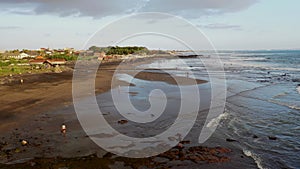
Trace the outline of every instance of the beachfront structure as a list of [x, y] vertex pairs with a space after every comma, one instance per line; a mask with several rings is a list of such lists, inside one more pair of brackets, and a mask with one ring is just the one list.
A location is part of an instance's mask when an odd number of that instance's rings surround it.
[[29, 63], [31, 65], [43, 65], [46, 60], [40, 59], [33, 59], [35, 60], [30, 60]]
[[29, 63], [31, 65], [44, 65], [49, 66], [47, 65], [51, 66], [56, 67], [54, 66], [64, 65], [66, 64], [66, 60], [64, 59], [33, 59], [35, 60], [30, 60]]
[[95, 51], [94, 56], [98, 58], [98, 60], [102, 61], [102, 59], [103, 61], [106, 56], [105, 52], [96, 52]]
[[51, 65], [51, 66], [64, 65], [66, 64], [66, 60], [64, 59], [49, 59], [44, 62], [47, 63]]

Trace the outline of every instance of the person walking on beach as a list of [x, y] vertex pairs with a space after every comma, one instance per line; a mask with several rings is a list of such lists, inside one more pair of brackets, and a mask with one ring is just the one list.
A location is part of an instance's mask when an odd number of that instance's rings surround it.
[[61, 132], [65, 138], [66, 135], [66, 125], [64, 124], [62, 124], [61, 128]]

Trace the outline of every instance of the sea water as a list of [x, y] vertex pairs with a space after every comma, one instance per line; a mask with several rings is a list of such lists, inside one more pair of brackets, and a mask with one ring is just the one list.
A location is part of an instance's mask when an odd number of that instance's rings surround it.
[[[265, 50], [261, 51], [219, 51], [218, 54], [224, 66], [224, 71], [226, 75], [227, 95], [225, 114], [223, 114], [214, 121], [223, 121], [219, 125], [217, 132], [225, 133], [226, 136], [238, 141], [245, 155], [254, 159], [258, 168], [300, 168], [300, 86], [300, 51], [294, 50]], [[173, 70], [173, 74], [185, 76], [185, 70], [191, 70], [196, 78], [209, 80], [209, 76], [203, 63], [204, 59], [208, 60], [216, 56], [209, 51], [199, 51], [203, 56], [198, 58], [176, 59], [161, 60], [144, 66], [144, 68], [155, 68]], [[182, 63], [182, 59], [186, 63], [183, 67]], [[209, 125], [215, 125], [212, 121]]]

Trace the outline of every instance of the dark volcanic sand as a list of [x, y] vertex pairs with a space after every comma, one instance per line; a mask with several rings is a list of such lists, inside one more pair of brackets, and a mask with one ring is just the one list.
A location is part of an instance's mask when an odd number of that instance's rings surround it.
[[[82, 129], [74, 112], [69, 110], [72, 102], [72, 71], [57, 74], [52, 73], [29, 75], [18, 75], [11, 77], [12, 83], [2, 85], [0, 89], [1, 93], [0, 100], [0, 117], [1, 121], [0, 128], [0, 161], [7, 164], [0, 164], [0, 168], [67, 168], [124, 168], [129, 166], [132, 168], [146, 167], [147, 168], [196, 168], [200, 167], [209, 168], [231, 168], [232, 157], [239, 160], [249, 163], [249, 159], [244, 157], [241, 152], [232, 152], [232, 149], [218, 147], [212, 148], [197, 146], [193, 146], [197, 143], [189, 144], [189, 141], [184, 144], [185, 146], [182, 150], [176, 147], [167, 152], [155, 157], [140, 159], [135, 159], [120, 157], [106, 152], [93, 143], [86, 135]], [[118, 63], [112, 64], [102, 65], [97, 74], [95, 92], [99, 94], [111, 90], [111, 78]], [[174, 84], [174, 80], [168, 74], [143, 72], [138, 74], [137, 78], [145, 80], [163, 81], [170, 84]], [[68, 130], [66, 137], [63, 137], [59, 130], [62, 123], [66, 123]], [[23, 147], [20, 142], [24, 138], [29, 144]], [[24, 79], [24, 84], [19, 83], [20, 78]], [[181, 77], [180, 79], [189, 81], [188, 78]], [[198, 80], [198, 84], [205, 81]]]

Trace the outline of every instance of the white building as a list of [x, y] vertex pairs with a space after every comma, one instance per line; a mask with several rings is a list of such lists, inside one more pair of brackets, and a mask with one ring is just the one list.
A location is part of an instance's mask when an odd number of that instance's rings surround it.
[[21, 53], [19, 54], [13, 54], [9, 56], [9, 58], [20, 59], [28, 58], [29, 57], [33, 58], [36, 56], [32, 56], [25, 53]]

